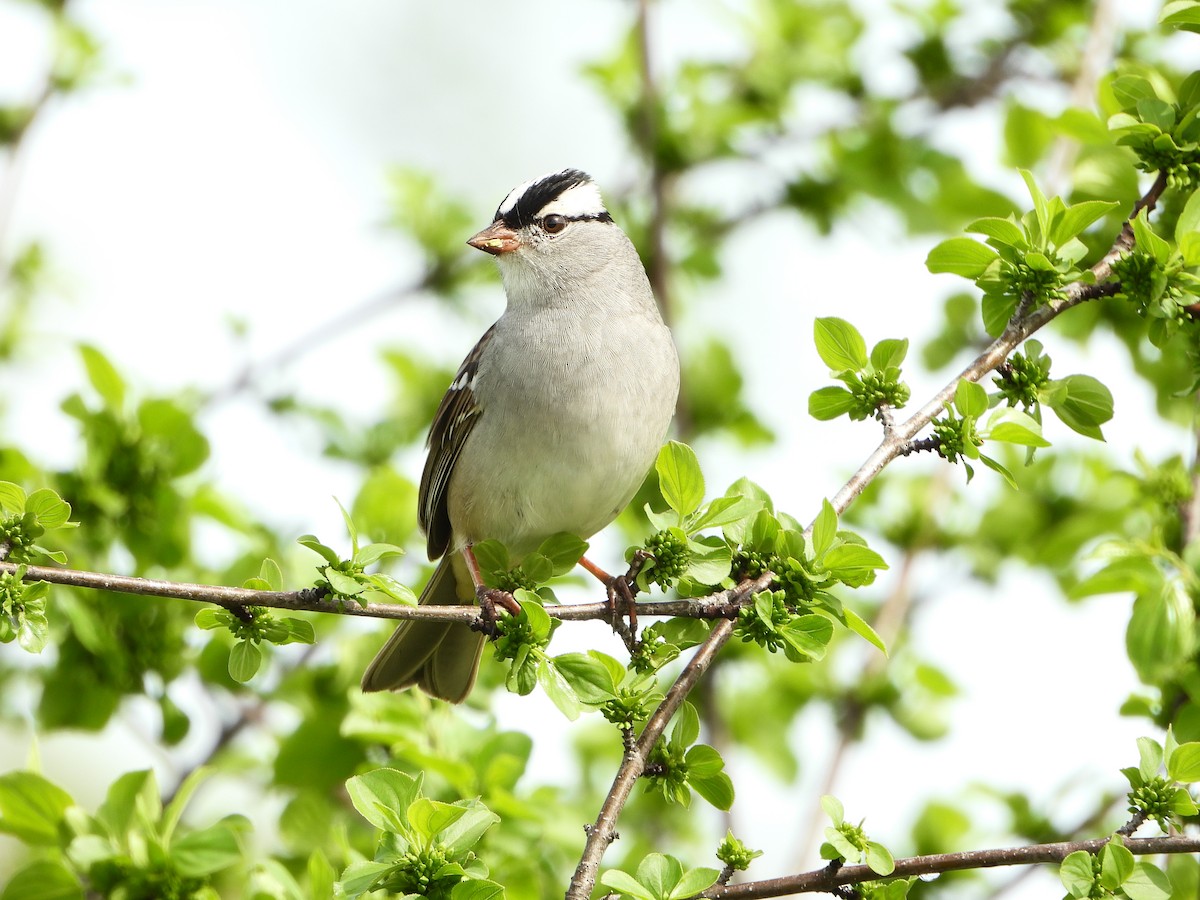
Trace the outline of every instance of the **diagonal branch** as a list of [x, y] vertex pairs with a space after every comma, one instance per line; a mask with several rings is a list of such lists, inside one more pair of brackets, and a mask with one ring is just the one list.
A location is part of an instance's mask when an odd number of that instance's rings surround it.
[[[920, 856], [896, 860], [894, 872], [889, 877], [923, 876], [962, 870], [1061, 862], [1072, 853], [1080, 851], [1095, 853], [1104, 847], [1110, 838], [1054, 843], [1028, 846]], [[864, 865], [849, 865], [834, 870], [828, 867], [806, 873], [722, 887], [715, 886], [697, 896], [714, 900], [744, 900], [785, 896], [802, 893], [830, 893], [834, 888], [878, 880], [882, 877]], [[1134, 855], [1180, 854], [1200, 852], [1200, 839], [1181, 835], [1167, 837], [1128, 839], [1123, 844]]]
[[832, 499], [832, 505], [839, 514], [845, 511], [866, 487], [896, 457], [902, 455], [908, 442], [936, 416], [943, 411], [954, 395], [960, 380], [977, 382], [1001, 364], [1024, 340], [1067, 310], [1089, 300], [1112, 293], [1113, 288], [1102, 283], [1111, 276], [1113, 263], [1133, 246], [1134, 238], [1131, 222], [1143, 209], [1153, 210], [1167, 185], [1166, 173], [1160, 171], [1150, 189], [1138, 201], [1110, 250], [1090, 270], [1095, 280], [1074, 282], [1066, 286], [1060, 299], [1054, 300], [1026, 315], [1015, 315], [1001, 334], [974, 360], [910, 417], [889, 430], [877, 448]]

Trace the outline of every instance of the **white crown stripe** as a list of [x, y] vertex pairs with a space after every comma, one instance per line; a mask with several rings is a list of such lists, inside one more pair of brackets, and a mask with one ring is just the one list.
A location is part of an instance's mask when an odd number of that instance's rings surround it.
[[569, 188], [539, 210], [538, 216], [542, 217], [553, 214], [561, 215], [569, 218], [598, 216], [606, 212], [598, 186], [593, 183], [587, 182]]
[[521, 184], [511, 190], [499, 207], [498, 212], [501, 216], [506, 215], [513, 210], [520, 199], [529, 188], [540, 181], [544, 180], [545, 176], [532, 179]]

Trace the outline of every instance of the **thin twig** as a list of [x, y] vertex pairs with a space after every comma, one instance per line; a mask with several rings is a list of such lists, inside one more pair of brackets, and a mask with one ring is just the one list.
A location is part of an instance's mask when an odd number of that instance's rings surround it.
[[[922, 856], [896, 860], [894, 872], [889, 877], [931, 875], [960, 870], [1046, 863], [1060, 863], [1072, 853], [1080, 851], [1095, 853], [1107, 844], [1110, 838], [1053, 843], [1012, 848], [994, 849]], [[806, 873], [722, 887], [715, 886], [697, 896], [714, 900], [746, 900], [804, 893], [829, 892], [836, 887], [878, 880], [880, 876], [864, 865], [842, 866], [832, 873], [828, 867]], [[1156, 838], [1126, 839], [1123, 844], [1135, 855], [1177, 854], [1200, 852], [1200, 839], [1176, 835]]]
[[294, 362], [348, 331], [362, 326], [376, 316], [388, 310], [398, 303], [410, 300], [428, 288], [429, 272], [413, 283], [384, 291], [353, 306], [343, 309], [331, 318], [319, 324], [259, 361], [247, 364], [223, 387], [216, 390], [205, 399], [205, 405], [212, 406], [221, 404], [249, 388], [262, 377], [263, 373], [277, 369]]

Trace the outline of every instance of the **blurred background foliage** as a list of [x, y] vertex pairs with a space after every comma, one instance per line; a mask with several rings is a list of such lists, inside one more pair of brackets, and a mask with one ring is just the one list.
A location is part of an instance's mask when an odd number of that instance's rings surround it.
[[[623, 181], [606, 185], [610, 208], [637, 244], [684, 354], [677, 436], [709, 453], [730, 455], [756, 480], [753, 452], [775, 442], [780, 418], [801, 418], [809, 384], [791, 384], [792, 408], [766, 410], [744, 375], [755, 350], [695, 312], [726, 285], [731, 249], [752, 224], [798, 217], [814, 236], [793, 255], [820, 254], [820, 237], [879, 218], [929, 245], [980, 217], [1022, 213], [1028, 201], [989, 165], [1029, 168], [1064, 200], [1117, 200], [1115, 211], [1083, 237], [1092, 263], [1110, 244], [1147, 181], [1108, 130], [1115, 72], [1142, 74], [1171, 91], [1183, 80], [1199, 39], [1121, 14], [1106, 0], [876, 3], [776, 0], [689, 8], [725, 35], [725, 53], [663, 52], [654, 3], [616, 4], [628, 21], [618, 42], [578, 73], [625, 133]], [[398, 158], [378, 199], [380, 220], [415, 251], [416, 273], [400, 288], [345, 310], [335, 301], [297, 344], [176, 391], [126, 378], [126, 362], [90, 345], [71, 349], [31, 325], [60, 278], [52, 240], [14, 240], [9, 224], [21, 157], [38, 153], [35, 128], [51, 106], [68, 115], [94, 91], [121, 90], [101, 42], [69, 2], [0, 1], [37, 10], [52, 53], [31, 94], [0, 99], [0, 409], [21, 384], [28, 357], [50, 355], [83, 374], [46, 416], [70, 419], [72, 442], [48, 462], [24, 437], [40, 423], [6, 417], [0, 439], [0, 480], [59, 491], [82, 526], [56, 541], [75, 568], [217, 584], [242, 584], [267, 556], [282, 561], [287, 586], [310, 584], [316, 563], [288, 533], [228, 490], [212, 456], [204, 416], [223, 403], [255, 404], [261, 429], [277, 429], [353, 475], [354, 495], [342, 498], [362, 533], [411, 550], [392, 574], [415, 586], [426, 573], [415, 514], [418, 447], [457, 360], [376, 336], [371, 319], [411, 296], [434, 297], [472, 334], [471, 297], [498, 290], [489, 262], [462, 244], [490, 209], [456, 196], [440, 174]], [[512, 897], [551, 896], [562, 890], [621, 751], [610, 727], [584, 720], [557, 737], [526, 733], [495, 712], [503, 676], [488, 663], [465, 710], [442, 709], [416, 693], [362, 696], [359, 673], [387, 632], [312, 615], [316, 648], [267, 647], [264, 669], [245, 685], [228, 677], [229, 637], [194, 629], [191, 604], [54, 588], [49, 597], [50, 644], [36, 659], [9, 644], [0, 649], [0, 719], [20, 733], [129, 731], [152, 746], [161, 789], [168, 800], [197, 765], [211, 766], [223, 786], [194, 827], [225, 814], [256, 812], [257, 837], [231, 825], [238, 849], [215, 870], [189, 874], [176, 866], [119, 859], [127, 892], [104, 896], [321, 897], [331, 872], [373, 852], [373, 831], [348, 804], [344, 780], [380, 764], [423, 775], [426, 795], [449, 801], [477, 796], [503, 819], [477, 849]], [[935, 742], [953, 728], [959, 687], [938, 662], [906, 641], [929, 599], [928, 580], [914, 584], [914, 572], [991, 585], [1015, 565], [1046, 574], [1064, 603], [1114, 591], [1134, 596], [1126, 649], [1143, 687], [1135, 696], [1109, 697], [1112, 715], [1137, 716], [1152, 734], [1171, 725], [1181, 740], [1200, 740], [1194, 457], [1146, 446], [1132, 466], [1100, 446], [1063, 443], [1033, 460], [1007, 459], [1022, 489], [963, 488], [958, 471], [900, 462], [853, 507], [850, 520], [886, 548], [892, 575], [854, 600], [892, 648], [888, 660], [841, 640], [821, 665], [789, 665], [750, 646], [730, 645], [696, 698], [707, 738], [740, 773], [756, 772], [743, 795], [808, 776], [785, 828], [796, 859], [775, 859], [775, 872], [799, 866], [821, 833], [814, 797], [838, 787], [840, 761], [860, 743], [885, 768], [888, 750], [870, 737], [899, 733]], [[1124, 818], [1116, 792], [1087, 784], [1063, 814], [1059, 797], [1011, 790], [979, 769], [977, 786], [950, 785], [922, 802], [906, 830], [887, 807], [852, 810], [888, 822], [895, 855], [1101, 835]], [[1119, 377], [1138, 378], [1154, 412], [1186, 448], [1196, 427], [1195, 358], [1180, 345], [1153, 346], [1134, 304], [1106, 300], [1074, 309], [1041, 338], [1050, 348], [1101, 343]], [[706, 865], [727, 823], [754, 842], [755, 809], [737, 805], [726, 820], [640, 792], [624, 813], [610, 865], [659, 849]], [[323, 341], [357, 328], [363, 353], [378, 355], [389, 390], [366, 418], [292, 389], [276, 370], [302, 355], [308, 365], [337, 367]], [[944, 380], [985, 341], [975, 292], [946, 296], [940, 322], [919, 348], [922, 363]], [[940, 303], [941, 281], [917, 296], [895, 293], [887, 271], [868, 258], [837, 274], [844, 289], [905, 307]], [[963, 873], [915, 886], [913, 896], [1018, 896], [1024, 876]], [[6, 846], [6, 872], [63, 858], [53, 838], [18, 835], [28, 847]], [[569, 776], [552, 783], [528, 770], [535, 740], [559, 741]], [[996, 721], [996, 743], [1063, 739]], [[1169, 236], [1187, 191], [1165, 195], [1158, 232]], [[795, 353], [811, 355], [807, 320], [786, 318]], [[640, 501], [619, 522], [630, 541], [646, 535]], [[1171, 862], [1177, 885], [1195, 883], [1195, 861]], [[1013, 666], [1071, 664], [1027, 658], [1014, 646]], [[1099, 567], [1095, 549], [1119, 541]], [[213, 534], [233, 553], [209, 552]], [[782, 327], [766, 312], [759, 328]]]

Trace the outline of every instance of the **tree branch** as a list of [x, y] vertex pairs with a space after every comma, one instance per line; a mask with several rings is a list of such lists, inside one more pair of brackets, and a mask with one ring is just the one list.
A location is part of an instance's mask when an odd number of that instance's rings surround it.
[[725, 620], [717, 623], [683, 670], [647, 723], [635, 744], [627, 748], [613, 783], [594, 824], [586, 827], [587, 839], [582, 856], [566, 893], [566, 900], [588, 900], [595, 886], [599, 864], [608, 846], [617, 838], [616, 821], [638, 779], [645, 770], [646, 759], [673, 716], [692, 688], [733, 633], [733, 622]]
[[1002, 334], [933, 397], [911, 416], [888, 431], [881, 443], [832, 499], [832, 505], [839, 514], [844, 512], [874, 478], [896, 457], [902, 455], [909, 443], [934, 417], [943, 411], [954, 395], [960, 380], [977, 382], [1002, 363], [1024, 340], [1068, 309], [1094, 298], [1114, 293], [1118, 287], [1102, 284], [1112, 275], [1112, 264], [1135, 244], [1131, 221], [1144, 209], [1152, 211], [1166, 187], [1167, 173], [1160, 171], [1149, 190], [1137, 201], [1120, 234], [1104, 257], [1090, 268], [1094, 281], [1077, 281], [1065, 286], [1062, 297], [1023, 315], [1014, 315]]
[[[360, 605], [356, 601], [331, 599], [321, 588], [313, 587], [292, 591], [270, 591], [133, 577], [62, 568], [26, 565], [24, 575], [25, 582], [45, 581], [52, 584], [138, 595], [211, 603], [233, 610], [249, 606], [371, 618], [439, 620], [470, 623], [479, 618], [480, 608], [474, 605], [417, 606], [403, 604], [371, 603]], [[683, 616], [695, 618], [733, 618], [752, 593], [766, 589], [774, 575], [767, 574], [702, 598], [637, 602], [633, 606], [639, 616]], [[612, 607], [605, 601], [565, 605], [547, 605], [548, 616], [566, 621], [609, 620]], [[16, 563], [0, 561], [0, 574], [15, 574], [20, 566]]]
[[[1011, 848], [994, 849], [922, 856], [896, 860], [895, 870], [890, 877], [931, 875], [960, 870], [1061, 862], [1072, 853], [1079, 851], [1094, 853], [1105, 847], [1110, 838], [1053, 843]], [[714, 900], [745, 900], [793, 895], [803, 893], [828, 893], [837, 887], [879, 880], [880, 876], [864, 865], [849, 865], [832, 870], [828, 867], [806, 873], [722, 887], [715, 886], [697, 896]], [[1124, 840], [1124, 844], [1134, 855], [1180, 854], [1200, 852], [1200, 839], [1178, 835], [1163, 837]]]

